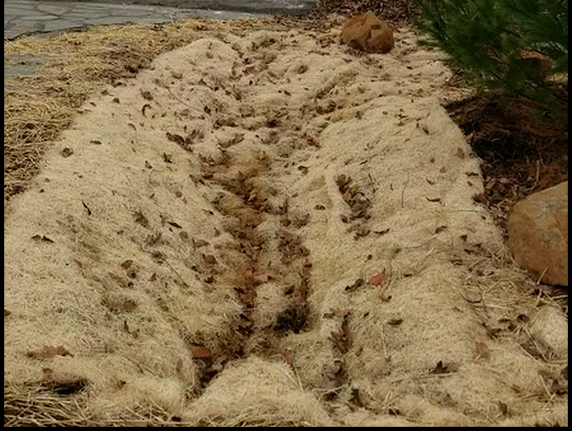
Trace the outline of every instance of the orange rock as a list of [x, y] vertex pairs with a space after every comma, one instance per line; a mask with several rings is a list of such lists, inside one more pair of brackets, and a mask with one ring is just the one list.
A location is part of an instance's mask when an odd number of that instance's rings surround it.
[[535, 279], [541, 278], [541, 282], [548, 284], [568, 286], [568, 181], [534, 194], [518, 202], [514, 207], [509, 216], [507, 225], [509, 235], [508, 244], [517, 262], [524, 268], [528, 270]]
[[385, 23], [377, 18], [373, 12], [369, 11], [368, 12], [352, 18], [345, 23], [342, 30], [342, 41], [350, 47], [372, 53], [388, 53], [394, 46], [393, 30]]

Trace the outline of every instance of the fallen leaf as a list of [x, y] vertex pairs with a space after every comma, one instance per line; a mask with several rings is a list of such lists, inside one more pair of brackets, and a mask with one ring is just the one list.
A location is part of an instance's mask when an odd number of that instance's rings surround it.
[[433, 374], [438, 374], [436, 375], [444, 374], [448, 374], [449, 372], [449, 370], [447, 366], [442, 363], [444, 362], [440, 361], [439, 361], [435, 368], [430, 372]]
[[194, 247], [197, 248], [203, 247], [209, 245], [209, 242], [205, 241], [207, 240], [197, 239], [193, 238], [192, 242]]
[[390, 228], [386, 228], [388, 229], [378, 231], [374, 231], [373, 233], [381, 236], [382, 235], [384, 235], [390, 231]]
[[9, 310], [5, 309], [4, 310], [4, 317], [6, 317], [12, 314]]
[[509, 413], [509, 410], [507, 404], [501, 401], [498, 401], [499, 409], [502, 415], [505, 416]]
[[91, 140], [90, 143], [96, 145], [102, 145], [102, 142], [98, 140]]
[[486, 343], [480, 341], [476, 343], [476, 350], [477, 358], [480, 359], [489, 359], [490, 357], [490, 351]]
[[182, 226], [175, 222], [168, 222], [168, 224], [176, 228], [182, 229]]
[[66, 158], [72, 155], [74, 152], [71, 148], [67, 147], [61, 151], [61, 155], [65, 158]]
[[212, 265], [216, 264], [217, 260], [216, 260], [215, 256], [211, 255], [204, 255], [204, 260], [206, 264]]
[[145, 90], [141, 90], [141, 94], [145, 100], [149, 100], [149, 101], [153, 100], [153, 96], [152, 95], [149, 91]]
[[376, 286], [380, 285], [384, 282], [386, 278], [386, 274], [382, 272], [381, 272], [374, 275], [368, 279], [368, 284]]
[[400, 325], [403, 321], [403, 319], [399, 318], [392, 318], [387, 322], [389, 325], [396, 326]]
[[485, 194], [484, 193], [480, 193], [473, 196], [473, 200], [478, 203], [485, 204], [489, 203], [488, 202], [488, 201]]
[[184, 145], [185, 143], [185, 141], [183, 137], [177, 134], [172, 134], [168, 132], [167, 131], [166, 135], [168, 139], [169, 140], [176, 143], [180, 145]]
[[83, 206], [86, 210], [88, 214], [88, 216], [92, 214], [92, 212], [89, 207], [85, 204], [86, 203], [82, 201], [82, 204]]
[[286, 351], [284, 352], [282, 352], [281, 356], [288, 365], [292, 365], [294, 358], [294, 356], [292, 352]]
[[458, 147], [456, 152], [456, 156], [460, 158], [460, 159], [464, 159], [465, 157], [465, 153], [461, 147]]
[[439, 202], [442, 200], [439, 198], [432, 198], [426, 197], [426, 199], [430, 202]]
[[358, 388], [353, 388], [352, 391], [350, 402], [359, 408], [363, 408], [364, 406], [361, 400], [359, 390]]
[[550, 387], [550, 391], [558, 395], [563, 395], [568, 393], [568, 380], [562, 379], [557, 379], [552, 382], [552, 383]]
[[143, 116], [147, 115], [146, 114], [146, 109], [149, 109], [153, 107], [149, 104], [145, 104], [145, 106], [144, 104], [141, 110]]
[[134, 301], [130, 299], [128, 299], [124, 301], [123, 306], [123, 310], [128, 312], [132, 311], [137, 307], [137, 303]]
[[352, 292], [356, 290], [360, 287], [364, 285], [364, 280], [361, 278], [359, 278], [351, 285], [346, 286], [345, 291], [352, 291]]
[[25, 356], [36, 359], [48, 359], [52, 358], [56, 356], [73, 356], [67, 349], [62, 346], [56, 346], [58, 347], [50, 346], [46, 346], [39, 350], [27, 352]]
[[46, 236], [34, 235], [31, 239], [38, 241], [43, 241], [51, 243], [54, 243], [54, 241]]
[[211, 350], [203, 346], [193, 346], [190, 348], [191, 352], [191, 356], [195, 359], [208, 359], [212, 358], [213, 354], [212, 354]]
[[125, 260], [121, 265], [122, 268], [126, 270], [130, 268], [133, 262], [133, 260]]
[[153, 273], [150, 278], [151, 283], [152, 282], [156, 281], [157, 277], [157, 274], [155, 273]]

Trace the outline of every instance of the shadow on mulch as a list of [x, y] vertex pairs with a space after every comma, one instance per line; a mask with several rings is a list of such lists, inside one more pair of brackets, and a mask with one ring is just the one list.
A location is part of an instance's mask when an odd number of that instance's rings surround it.
[[[512, 207], [517, 201], [531, 194], [556, 185], [568, 179], [568, 126], [541, 115], [535, 105], [529, 101], [519, 100], [507, 104], [499, 101], [498, 97], [491, 95], [481, 95], [449, 103], [446, 107], [451, 117], [465, 134], [475, 154], [482, 160], [481, 167], [484, 179], [485, 190], [483, 194], [475, 196], [475, 200], [484, 204], [489, 208], [506, 236], [506, 218]], [[559, 89], [567, 95], [567, 83], [565, 88]]]

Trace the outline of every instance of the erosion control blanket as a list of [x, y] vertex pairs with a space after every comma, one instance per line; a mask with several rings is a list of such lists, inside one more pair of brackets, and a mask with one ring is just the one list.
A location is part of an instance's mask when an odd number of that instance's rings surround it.
[[560, 310], [524, 294], [529, 282], [508, 260], [502, 237], [485, 208], [472, 200], [482, 189], [478, 160], [472, 156], [462, 134], [440, 105], [449, 72], [438, 52], [419, 49], [416, 36], [407, 30], [396, 32], [396, 47], [389, 55], [362, 55], [338, 43], [340, 28], [323, 33], [300, 30], [210, 34], [185, 47], [158, 57], [152, 67], [124, 85], [110, 87], [89, 103], [47, 155], [42, 171], [28, 191], [11, 202], [5, 225], [5, 412], [45, 422], [87, 424], [160, 422], [186, 425], [357, 426], [567, 424], [567, 402], [560, 390], [567, 358], [567, 320]]

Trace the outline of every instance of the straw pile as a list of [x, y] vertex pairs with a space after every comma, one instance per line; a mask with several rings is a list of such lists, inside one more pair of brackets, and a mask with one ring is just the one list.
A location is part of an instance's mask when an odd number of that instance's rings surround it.
[[[514, 267], [489, 213], [472, 199], [483, 187], [478, 167], [461, 132], [442, 109], [443, 85], [450, 75], [438, 52], [420, 50], [413, 32], [398, 30], [396, 48], [388, 55], [361, 55], [338, 44], [340, 27], [321, 32], [261, 23], [247, 31], [246, 25], [208, 23], [209, 31], [184, 35], [194, 42], [157, 57], [148, 69], [120, 85], [106, 87], [84, 104], [62, 136], [45, 152], [45, 163], [26, 191], [12, 199], [5, 226], [5, 424], [256, 426], [439, 426], [567, 424], [567, 318], [559, 307], [530, 295], [536, 286]], [[182, 28], [208, 24], [189, 20]]]

